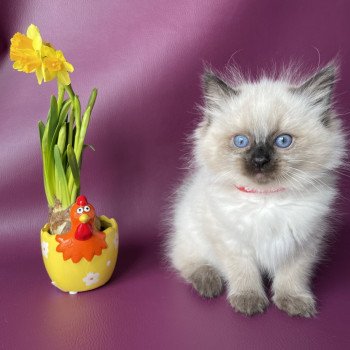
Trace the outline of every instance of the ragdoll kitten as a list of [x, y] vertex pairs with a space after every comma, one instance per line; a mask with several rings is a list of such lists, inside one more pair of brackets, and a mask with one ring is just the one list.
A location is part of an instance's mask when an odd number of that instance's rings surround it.
[[210, 298], [219, 295], [226, 282], [228, 293], [228, 301], [236, 311], [249, 315], [263, 312], [269, 302], [263, 286], [262, 275], [266, 273], [272, 280], [273, 301], [277, 307], [291, 315], [310, 317], [316, 313], [315, 300], [310, 287], [311, 276], [315, 265], [319, 259], [325, 238], [329, 233], [327, 222], [337, 192], [333, 170], [341, 165], [345, 154], [345, 138], [341, 125], [332, 108], [332, 94], [338, 68], [332, 63], [297, 84], [287, 77], [274, 79], [264, 77], [255, 82], [238, 81], [228, 82], [208, 70], [203, 76], [205, 104], [203, 110], [203, 119], [196, 129], [194, 135], [194, 170], [179, 191], [174, 208], [173, 231], [168, 240], [168, 254], [173, 265], [180, 273], [202, 296]]

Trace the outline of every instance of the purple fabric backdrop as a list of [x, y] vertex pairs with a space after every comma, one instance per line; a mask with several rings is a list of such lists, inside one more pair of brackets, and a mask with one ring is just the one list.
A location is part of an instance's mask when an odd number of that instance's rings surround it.
[[[320, 57], [321, 65], [339, 53], [342, 64], [341, 80], [336, 90], [339, 108], [348, 127], [350, 68], [349, 1], [259, 0], [186, 1], [134, 0], [124, 1], [2, 0], [0, 6], [0, 174], [0, 349], [83, 349], [259, 349], [350, 349], [349, 331], [350, 313], [349, 242], [349, 181], [342, 177], [343, 198], [338, 206], [343, 214], [336, 226], [336, 233], [326, 262], [317, 270], [314, 288], [319, 301], [319, 315], [314, 319], [290, 318], [272, 306], [262, 315], [250, 319], [234, 313], [223, 296], [213, 301], [204, 301], [162, 264], [161, 242], [165, 232], [160, 223], [170, 194], [183, 175], [181, 157], [189, 150], [183, 141], [199, 118], [194, 106], [201, 101], [199, 77], [205, 60], [219, 70], [233, 60], [245, 71], [255, 75], [259, 70], [294, 60], [304, 63], [306, 68], [317, 66]], [[26, 75], [13, 71], [8, 57], [9, 39], [17, 31], [24, 32], [30, 23], [38, 24], [44, 38], [62, 50], [77, 70], [71, 75], [74, 87], [84, 102], [93, 86], [100, 90], [87, 139], [96, 147], [96, 152], [85, 152], [82, 189], [99, 211], [118, 219], [120, 226], [120, 252], [118, 265], [112, 281], [101, 289], [71, 297], [51, 287], [41, 259], [38, 231], [48, 216], [42, 183], [40, 154], [36, 123], [46, 116], [50, 95], [56, 88], [54, 83], [37, 86], [34, 75]]]

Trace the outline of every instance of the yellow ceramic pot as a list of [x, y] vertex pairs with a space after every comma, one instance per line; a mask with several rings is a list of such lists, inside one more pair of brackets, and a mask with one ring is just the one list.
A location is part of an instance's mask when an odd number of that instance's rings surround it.
[[47, 224], [41, 229], [41, 243], [43, 260], [47, 271], [51, 279], [53, 285], [63, 291], [73, 294], [79, 292], [91, 290], [106, 284], [111, 277], [117, 260], [119, 240], [117, 223], [114, 219], [110, 219], [105, 216], [100, 216], [101, 225], [105, 234], [105, 241], [108, 247], [103, 249], [101, 255], [95, 255], [90, 262], [83, 257], [79, 262], [73, 262], [72, 259], [64, 260], [62, 253], [56, 250], [59, 243], [56, 239], [56, 235], [49, 234], [49, 225]]

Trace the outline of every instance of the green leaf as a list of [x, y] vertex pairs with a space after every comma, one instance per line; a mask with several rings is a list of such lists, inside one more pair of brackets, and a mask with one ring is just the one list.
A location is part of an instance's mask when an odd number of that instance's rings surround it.
[[65, 101], [64, 102], [62, 106], [61, 112], [59, 116], [58, 125], [57, 123], [56, 129], [52, 137], [51, 142], [51, 148], [53, 149], [54, 144], [58, 143], [57, 142], [58, 136], [63, 124], [64, 124], [68, 113], [71, 106], [71, 100], [69, 99]]
[[67, 135], [66, 128], [66, 123], [64, 123], [61, 127], [61, 128], [59, 132], [58, 140], [57, 144], [59, 148], [61, 154], [63, 154], [65, 150], [66, 146], [66, 133]]
[[74, 119], [74, 110], [73, 113], [72, 112], [69, 119], [68, 128], [68, 144], [72, 144], [73, 142], [73, 135]]
[[91, 109], [92, 110], [94, 106], [97, 96], [97, 90], [98, 89], [94, 88], [91, 93], [88, 103], [87, 107], [90, 107]]
[[40, 137], [40, 144], [42, 148], [42, 141], [45, 129], [45, 124], [41, 121], [39, 121], [38, 124], [39, 133]]
[[72, 103], [71, 99], [68, 99], [64, 101], [59, 115], [59, 124], [62, 124], [65, 120], [69, 111], [70, 107], [71, 107]]
[[81, 129], [79, 135], [78, 141], [74, 146], [74, 148], [77, 160], [80, 165], [82, 151], [83, 149], [84, 141], [91, 116], [91, 107], [87, 107], [87, 109], [84, 114], [82, 121]]
[[80, 186], [80, 171], [76, 157], [74, 151], [73, 147], [69, 144], [68, 143], [67, 152], [67, 156], [69, 165], [71, 169], [71, 173], [72, 173], [75, 185], [79, 188]]
[[74, 97], [74, 101], [73, 103], [74, 107], [75, 123], [78, 130], [80, 130], [81, 122], [81, 106], [79, 98], [76, 94]]
[[77, 200], [76, 199], [80, 192], [80, 189], [75, 186], [74, 186], [71, 193], [71, 203], [73, 203]]
[[49, 132], [49, 128], [48, 123], [45, 128], [42, 140], [42, 148], [43, 170], [44, 184], [45, 192], [49, 206], [53, 207], [55, 198], [55, 176], [54, 165], [53, 152], [50, 146]]
[[62, 163], [61, 156], [59, 149], [57, 145], [54, 146], [54, 151], [55, 169], [57, 176], [59, 184], [60, 189], [60, 193], [57, 193], [57, 197], [61, 199], [62, 204], [63, 208], [68, 208], [71, 203], [70, 202], [70, 197], [68, 189], [67, 181]]
[[[47, 124], [49, 129], [48, 130], [49, 134], [49, 138], [51, 141], [53, 137], [58, 123], [58, 116], [57, 101], [55, 96], [53, 94], [51, 97], [50, 105], [50, 109], [48, 115], [48, 119]], [[57, 135], [58, 137], [58, 132]]]
[[67, 177], [67, 170], [68, 166], [67, 155], [67, 149], [65, 149], [63, 153], [61, 159], [62, 157], [62, 164], [64, 168], [64, 169], [66, 172], [66, 179]]

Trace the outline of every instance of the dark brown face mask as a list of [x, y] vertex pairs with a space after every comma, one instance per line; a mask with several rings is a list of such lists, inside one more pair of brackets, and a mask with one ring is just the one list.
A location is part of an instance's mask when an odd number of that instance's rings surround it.
[[259, 142], [258, 144], [254, 144], [246, 153], [244, 157], [244, 169], [245, 173], [249, 176], [254, 177], [259, 174], [263, 174], [265, 177], [260, 179], [267, 181], [274, 175], [277, 170], [277, 164], [274, 147], [270, 142]]

